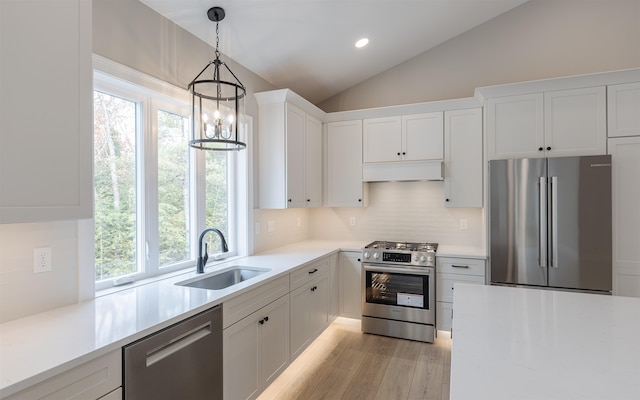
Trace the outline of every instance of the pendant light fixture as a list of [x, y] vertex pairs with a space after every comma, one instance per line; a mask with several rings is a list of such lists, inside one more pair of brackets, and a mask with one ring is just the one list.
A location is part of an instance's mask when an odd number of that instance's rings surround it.
[[244, 99], [246, 95], [246, 89], [236, 76], [224, 62], [220, 60], [218, 23], [224, 19], [225, 13], [221, 7], [213, 7], [207, 11], [208, 18], [216, 23], [216, 37], [215, 60], [209, 62], [187, 87], [192, 95], [192, 133], [189, 145], [197, 149], [222, 151], [243, 150], [247, 144], [239, 139], [239, 120], [244, 111]]

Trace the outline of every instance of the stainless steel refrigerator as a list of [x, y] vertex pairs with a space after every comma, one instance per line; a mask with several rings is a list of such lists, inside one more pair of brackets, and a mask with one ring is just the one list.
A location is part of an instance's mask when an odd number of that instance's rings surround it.
[[612, 288], [611, 159], [609, 155], [593, 156], [529, 159], [493, 160], [489, 162], [490, 280], [492, 284], [516, 285], [572, 289], [610, 293]]

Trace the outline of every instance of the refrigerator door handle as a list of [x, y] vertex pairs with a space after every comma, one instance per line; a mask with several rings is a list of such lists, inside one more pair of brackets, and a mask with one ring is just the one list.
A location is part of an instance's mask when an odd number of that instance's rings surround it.
[[548, 216], [547, 205], [547, 177], [539, 177], [539, 194], [538, 205], [539, 209], [538, 230], [539, 228], [538, 248], [539, 266], [545, 268], [547, 267], [547, 221]]
[[557, 225], [558, 217], [558, 177], [553, 176], [550, 183], [551, 205], [550, 204], [551, 212], [551, 216], [550, 220], [551, 228], [551, 248], [550, 267], [558, 268], [558, 223]]

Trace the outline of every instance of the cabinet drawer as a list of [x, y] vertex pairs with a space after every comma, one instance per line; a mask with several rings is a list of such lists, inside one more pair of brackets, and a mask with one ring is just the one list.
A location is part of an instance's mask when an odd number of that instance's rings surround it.
[[122, 363], [121, 350], [119, 349], [103, 356], [87, 362], [60, 374], [7, 398], [7, 400], [30, 400], [35, 399], [66, 400], [97, 399], [120, 387], [122, 383]]
[[441, 273], [437, 275], [437, 280], [436, 295], [437, 301], [453, 302], [454, 288], [454, 283], [464, 283], [479, 284], [483, 285], [485, 282], [484, 276], [463, 275], [455, 274], [443, 274]]
[[304, 266], [290, 273], [290, 287], [292, 291], [316, 278], [317, 277], [325, 273], [328, 273], [330, 269], [330, 257], [325, 257], [320, 260]]
[[457, 258], [439, 257], [436, 269], [438, 273], [446, 273], [468, 275], [485, 276], [485, 261], [480, 259]]
[[289, 293], [289, 277], [286, 275], [282, 277], [248, 291], [229, 300], [223, 303], [223, 328], [226, 328], [236, 322], [272, 302]]

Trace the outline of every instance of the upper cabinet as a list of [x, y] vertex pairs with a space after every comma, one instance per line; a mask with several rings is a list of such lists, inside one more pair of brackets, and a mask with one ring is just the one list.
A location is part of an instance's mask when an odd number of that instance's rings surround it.
[[608, 137], [640, 136], [640, 82], [625, 84], [613, 85], [607, 86]]
[[327, 207], [363, 207], [365, 203], [366, 187], [362, 179], [362, 120], [331, 122], [327, 124], [327, 153]]
[[321, 120], [323, 112], [290, 90], [285, 89], [268, 92], [255, 93], [259, 106], [259, 187], [260, 207], [278, 209], [312, 207], [322, 206], [322, 125]]
[[49, 2], [7, 1], [0, 1], [0, 53], [3, 57], [0, 72], [0, 223], [14, 223], [91, 218], [93, 213], [92, 156], [93, 109], [92, 84], [92, 2], [87, 0]]
[[443, 112], [438, 112], [431, 113], [364, 119], [363, 124], [363, 160], [366, 163], [404, 161], [443, 160]]
[[489, 98], [486, 105], [488, 159], [552, 157], [606, 154], [606, 96], [605, 86], [546, 92], [494, 98]]
[[483, 181], [482, 140], [482, 109], [477, 107], [472, 109], [444, 111], [444, 135], [445, 139], [444, 148], [445, 152], [444, 161], [444, 176], [445, 207], [482, 207]]

